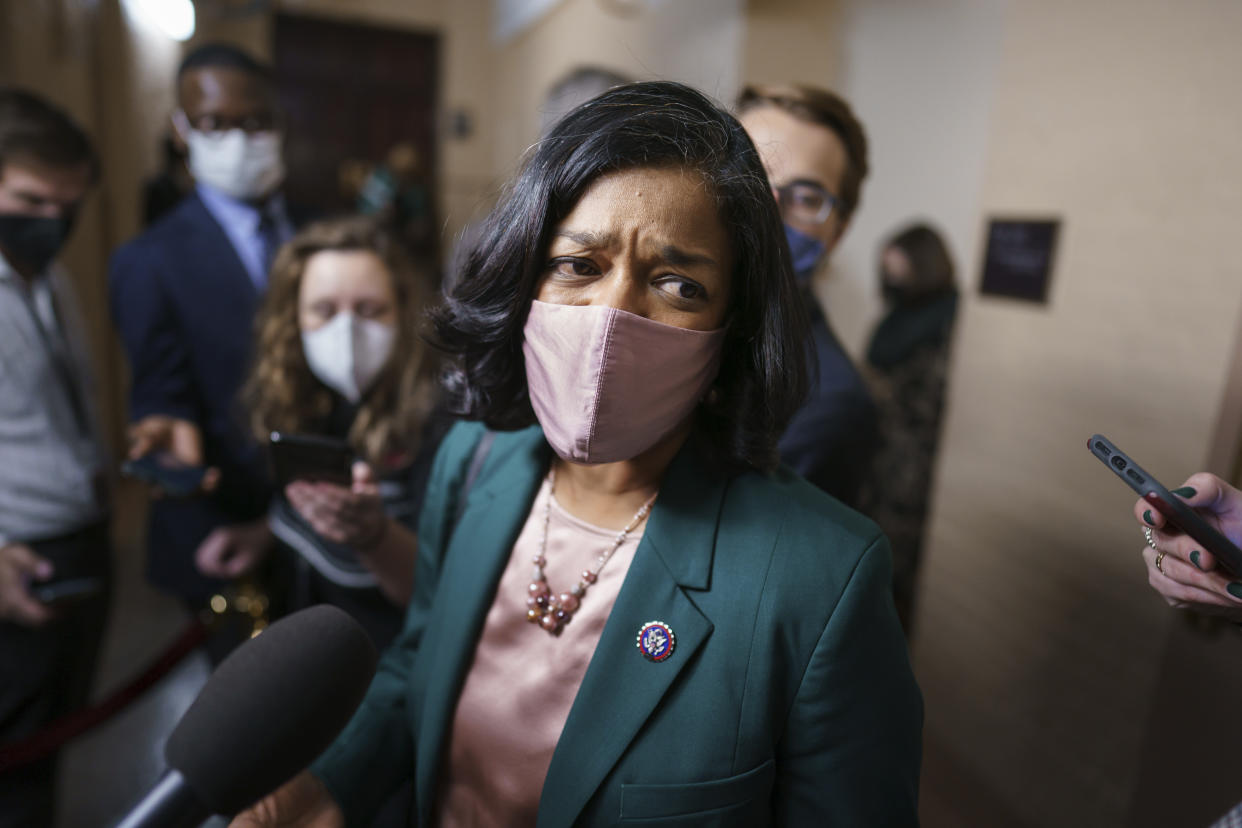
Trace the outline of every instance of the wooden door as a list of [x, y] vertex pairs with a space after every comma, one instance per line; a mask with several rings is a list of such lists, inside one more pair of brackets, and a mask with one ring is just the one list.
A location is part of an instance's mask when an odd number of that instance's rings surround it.
[[286, 120], [286, 160], [290, 171], [286, 191], [290, 202], [328, 215], [353, 211], [357, 205], [357, 188], [349, 180], [351, 170], [383, 163], [394, 147], [405, 143], [415, 149], [428, 213], [424, 225], [432, 230], [410, 240], [417, 254], [434, 259], [438, 245], [434, 212], [437, 150], [436, 140], [439, 40], [436, 33], [377, 27], [297, 15], [277, 14], [273, 29], [273, 57], [280, 105]]

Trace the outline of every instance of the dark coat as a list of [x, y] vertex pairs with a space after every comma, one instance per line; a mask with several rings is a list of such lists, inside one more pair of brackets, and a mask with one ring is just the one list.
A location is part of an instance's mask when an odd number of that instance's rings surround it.
[[807, 398], [791, 420], [778, 444], [781, 460], [818, 487], [851, 507], [857, 507], [859, 492], [878, 446], [878, 424], [876, 407], [860, 374], [841, 345], [814, 297], [808, 293], [806, 297], [810, 324], [811, 380]]
[[[555, 750], [540, 799], [539, 828], [625, 824], [704, 826], [916, 825], [922, 707], [890, 596], [888, 544], [875, 526], [783, 468], [772, 476], [715, 474], [687, 444], [669, 468], [651, 516]], [[539, 428], [497, 435], [459, 516], [456, 501], [484, 429], [472, 422], [455, 427], [441, 446], [424, 503], [414, 595], [401, 636], [386, 653], [367, 696], [346, 730], [312, 768], [343, 808], [347, 825], [364, 825], [391, 789], [413, 776], [415, 824], [432, 824], [441, 767], [457, 701], [497, 585], [551, 458]], [[668, 661], [647, 662], [634, 645], [638, 629], [653, 618], [669, 624], [677, 643]]]
[[158, 586], [192, 601], [209, 595], [220, 584], [197, 573], [193, 553], [203, 538], [216, 526], [255, 518], [265, 510], [270, 496], [262, 453], [250, 437], [236, 399], [249, 367], [253, 320], [261, 299], [230, 241], [196, 194], [189, 196], [159, 222], [115, 251], [109, 266], [109, 286], [112, 317], [127, 354], [131, 368], [130, 421], [154, 414], [164, 414], [196, 422], [202, 430], [206, 464], [221, 468], [221, 484], [213, 496], [183, 500], [162, 499], [152, 505], [148, 538], [148, 577]]

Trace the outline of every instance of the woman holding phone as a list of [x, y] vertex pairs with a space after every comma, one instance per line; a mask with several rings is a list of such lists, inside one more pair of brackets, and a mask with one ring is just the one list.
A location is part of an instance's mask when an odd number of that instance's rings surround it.
[[[1145, 499], [1139, 498], [1134, 507], [1135, 517], [1149, 539], [1142, 554], [1148, 568], [1150, 585], [1174, 608], [1192, 610], [1203, 614], [1222, 616], [1242, 623], [1242, 579], [1220, 568], [1214, 556], [1193, 538], [1170, 526], [1164, 515]], [[1201, 472], [1193, 475], [1180, 487], [1171, 491], [1235, 545], [1242, 546], [1242, 492], [1211, 473]]]
[[415, 591], [402, 633], [387, 653], [354, 720], [312, 768], [238, 818], [236, 825], [365, 825], [390, 791], [413, 776], [412, 824], [448, 826], [658, 824], [730, 826], [915, 825], [922, 707], [891, 598], [888, 545], [876, 526], [777, 464], [776, 440], [806, 390], [805, 327], [780, 218], [755, 148], [733, 116], [687, 86], [660, 81], [618, 87], [572, 111], [540, 142], [488, 221], [450, 297], [433, 313], [437, 341], [453, 358], [447, 389], [465, 417], [440, 446], [421, 519]]
[[349, 446], [359, 459], [352, 467], [352, 485], [295, 479], [278, 494], [267, 517], [254, 523], [215, 530], [198, 549], [197, 564], [205, 574], [230, 578], [246, 573], [276, 547], [283, 552], [276, 571], [290, 571], [290, 609], [326, 602], [336, 604], [354, 615], [382, 647], [396, 635], [411, 588], [416, 545], [413, 531], [430, 465], [443, 425], [430, 416], [435, 398], [432, 359], [419, 335], [428, 292], [394, 238], [371, 219], [349, 218], [313, 224], [283, 246], [273, 264], [267, 296], [256, 321], [256, 358], [242, 396], [255, 437], [265, 442], [272, 432], [334, 438]]

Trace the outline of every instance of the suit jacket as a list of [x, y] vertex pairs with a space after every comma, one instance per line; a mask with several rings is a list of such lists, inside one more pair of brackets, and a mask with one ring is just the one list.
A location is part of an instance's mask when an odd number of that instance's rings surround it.
[[[539, 828], [579, 825], [790, 826], [915, 826], [922, 706], [890, 595], [889, 550], [878, 528], [786, 470], [772, 474], [715, 475], [688, 443], [672, 465], [555, 750], [539, 803]], [[345, 811], [348, 825], [365, 825], [389, 791], [406, 779], [414, 779], [416, 825], [433, 825], [438, 777], [455, 708], [493, 592], [549, 462], [550, 452], [538, 428], [498, 435], [455, 523], [456, 500], [482, 429], [477, 423], [456, 426], [441, 448], [424, 504], [414, 595], [401, 636], [385, 655], [365, 700], [344, 732], [312, 768]], [[634, 646], [639, 627], [652, 619], [666, 622], [676, 634], [676, 648], [665, 662], [647, 662]]]
[[264, 459], [249, 435], [236, 398], [249, 366], [253, 319], [261, 299], [230, 241], [196, 194], [192, 194], [152, 227], [117, 250], [110, 261], [109, 281], [111, 313], [131, 365], [130, 419], [134, 421], [155, 413], [193, 420], [202, 428], [206, 463], [221, 468], [221, 485], [211, 497], [159, 501], [152, 505], [148, 537], [148, 577], [159, 586], [189, 599], [205, 597], [220, 584], [197, 573], [192, 556], [200, 541], [216, 526], [258, 517], [269, 502]]
[[807, 347], [813, 358], [810, 388], [806, 400], [794, 415], [778, 444], [781, 459], [810, 482], [849, 506], [858, 508], [861, 485], [868, 473], [879, 444], [878, 411], [860, 374], [840, 343], [815, 298], [806, 296], [811, 336]]

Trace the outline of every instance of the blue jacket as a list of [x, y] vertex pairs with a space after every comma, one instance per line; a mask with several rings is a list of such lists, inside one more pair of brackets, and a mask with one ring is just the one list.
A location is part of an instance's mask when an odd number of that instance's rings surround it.
[[811, 336], [808, 350], [812, 357], [810, 383], [807, 399], [792, 418], [778, 444], [781, 460], [818, 487], [851, 507], [857, 507], [861, 487], [878, 447], [879, 439], [877, 409], [860, 374], [838, 341], [818, 303], [808, 292], [806, 296]]
[[218, 587], [218, 583], [199, 574], [192, 559], [198, 544], [216, 526], [255, 518], [265, 510], [269, 497], [263, 454], [250, 437], [236, 398], [249, 366], [253, 319], [261, 299], [231, 243], [197, 195], [190, 195], [160, 221], [116, 251], [108, 268], [112, 318], [128, 356], [131, 372], [130, 421], [162, 413], [196, 422], [202, 429], [206, 463], [221, 468], [221, 484], [213, 496], [181, 500], [164, 499], [152, 505], [148, 537], [148, 577], [158, 586], [190, 600], [202, 598]]
[[[615, 825], [742, 826], [916, 826], [922, 707], [891, 598], [889, 548], [876, 526], [789, 472], [724, 476], [712, 471], [689, 444], [674, 459], [554, 752], [539, 804], [538, 828]], [[458, 516], [458, 499], [483, 428], [473, 422], [456, 426], [441, 446], [423, 506], [414, 591], [403, 632], [384, 656], [372, 686], [352, 722], [312, 768], [345, 811], [346, 825], [365, 825], [391, 789], [413, 777], [415, 824], [430, 825], [456, 704], [496, 587], [550, 460], [550, 452], [538, 427], [497, 435]], [[667, 662], [645, 661], [635, 646], [635, 634], [651, 618], [673, 627], [677, 646]]]

